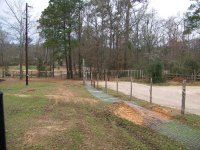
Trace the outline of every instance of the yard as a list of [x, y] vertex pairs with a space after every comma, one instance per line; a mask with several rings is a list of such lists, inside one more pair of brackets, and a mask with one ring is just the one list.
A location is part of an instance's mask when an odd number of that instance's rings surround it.
[[21, 149], [185, 149], [183, 146], [166, 137], [155, 132], [148, 128], [134, 124], [133, 123], [115, 116], [110, 110], [113, 104], [104, 103], [99, 101], [89, 94], [89, 93], [82, 84], [82, 82], [76, 81], [69, 81], [37, 79], [32, 79], [32, 80], [27, 88], [23, 82], [16, 79], [10, 79], [5, 81], [0, 82], [0, 88], [4, 93], [4, 98], [6, 126], [7, 145], [8, 149], [14, 150]]

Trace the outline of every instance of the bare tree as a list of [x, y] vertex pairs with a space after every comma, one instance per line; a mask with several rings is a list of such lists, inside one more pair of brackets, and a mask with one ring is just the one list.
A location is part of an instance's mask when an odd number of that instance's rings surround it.
[[6, 62], [5, 53], [5, 49], [7, 42], [7, 36], [8, 34], [4, 31], [2, 29], [0, 25], [0, 55], [1, 59], [2, 71], [2, 75], [4, 78], [4, 73], [6, 70], [6, 63], [5, 60]]
[[19, 55], [20, 73], [20, 79], [24, 78], [23, 77], [23, 67], [22, 69], [23, 63], [23, 57], [24, 51], [23, 53], [24, 38], [24, 34], [25, 30], [24, 25], [25, 9], [25, 5], [24, 5], [23, 1], [20, 0], [10, 1], [5, 0], [6, 3], [8, 8], [6, 12], [4, 14], [5, 18], [2, 19], [4, 23], [5, 24], [6, 24], [8, 28], [11, 32], [9, 33], [11, 33], [14, 40], [14, 41], [18, 43], [19, 47], [18, 46], [19, 51]]

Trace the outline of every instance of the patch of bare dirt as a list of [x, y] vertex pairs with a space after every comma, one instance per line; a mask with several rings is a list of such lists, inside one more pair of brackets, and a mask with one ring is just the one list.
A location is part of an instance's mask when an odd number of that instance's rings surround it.
[[56, 105], [62, 102], [62, 103], [64, 102], [68, 102], [81, 103], [96, 104], [97, 102], [97, 101], [91, 98], [86, 98], [76, 97], [65, 95], [44, 95], [50, 99], [48, 100], [54, 100], [55, 102], [54, 104]]
[[153, 111], [159, 113], [164, 116], [168, 118], [171, 118], [172, 116], [172, 111], [159, 107], [155, 106], [150, 109]]
[[[110, 108], [112, 112], [116, 115], [120, 117], [128, 120], [136, 124], [145, 126], [152, 127], [164, 122], [168, 122], [170, 120], [170, 116], [167, 114], [163, 114], [164, 112], [164, 110], [154, 108], [156, 111], [152, 111], [142, 107], [132, 104], [132, 103], [130, 104], [126, 102], [117, 102], [119, 103], [114, 103]], [[159, 112], [156, 112], [157, 110]]]
[[31, 89], [27, 90], [27, 92], [33, 92], [37, 90], [35, 89]]
[[39, 127], [32, 128], [25, 133], [24, 138], [24, 145], [34, 145], [36, 143], [42, 143], [47, 139], [56, 135], [71, 128], [72, 124], [70, 124], [70, 122], [57, 121], [47, 120], [38, 120], [36, 121], [40, 124]]
[[135, 123], [135, 124], [142, 125], [144, 121], [143, 119], [144, 119], [140, 113], [140, 112], [136, 110], [133, 108], [132, 108], [124, 103], [125, 102], [118, 102], [120, 103], [115, 103], [113, 104], [114, 108], [113, 110], [114, 114], [120, 117], [128, 120]]
[[18, 94], [13, 95], [15, 96], [25, 98], [30, 97], [30, 95]]
[[60, 102], [68, 102], [81, 103], [85, 103], [94, 104], [98, 102], [94, 99], [90, 98], [79, 97], [75, 92], [71, 92], [68, 88], [69, 85], [70, 87], [70, 84], [80, 85], [80, 82], [78, 81], [68, 81], [68, 85], [64, 85], [66, 84], [63, 82], [61, 82], [60, 81], [59, 86], [52, 94], [44, 95], [47, 97], [51, 100], [54, 100], [56, 105], [57, 104]]

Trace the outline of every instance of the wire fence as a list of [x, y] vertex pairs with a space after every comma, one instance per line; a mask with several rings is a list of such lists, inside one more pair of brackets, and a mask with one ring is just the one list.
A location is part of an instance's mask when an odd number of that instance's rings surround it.
[[[184, 119], [185, 111], [196, 114], [200, 115], [200, 103], [199, 99], [200, 89], [199, 87], [192, 87], [186, 86], [186, 80], [182, 80], [182, 85], [178, 86], [158, 86], [153, 84], [152, 80], [145, 76], [144, 71], [140, 70], [132, 70], [130, 71], [126, 70], [105, 72], [103, 75], [103, 79], [99, 78], [100, 74], [98, 73], [85, 71], [86, 75], [83, 79], [87, 83], [87, 88], [92, 95], [105, 102], [109, 102], [110, 103], [124, 101], [131, 107], [134, 109], [134, 113], [136, 118], [139, 113], [149, 128], [185, 145], [189, 149], [196, 150], [200, 150], [200, 129], [196, 128], [186, 125], [174, 120], [165, 120], [165, 117], [159, 117], [153, 112], [155, 111], [167, 116], [171, 116], [171, 112], [166, 109], [162, 107], [158, 107], [154, 111], [138, 106], [141, 105], [143, 106], [149, 103], [151, 107], [153, 103], [156, 104], [169, 107], [176, 108], [181, 115], [181, 119]], [[142, 81], [146, 79], [147, 83]], [[126, 110], [130, 113], [132, 111]], [[139, 79], [140, 83], [137, 83]]]
[[[110, 91], [106, 88], [110, 88], [109, 85], [113, 83], [117, 85], [116, 86], [116, 91], [118, 87], [118, 86], [122, 88], [126, 88], [124, 86], [120, 85], [120, 82], [124, 82], [124, 81], [119, 81], [117, 77], [116, 83], [115, 82], [115, 81], [108, 82], [107, 77], [106, 77], [104, 82], [97, 80], [95, 82], [94, 78], [89, 79], [85, 81], [86, 85], [86, 87], [91, 94], [95, 97], [102, 101], [110, 103], [113, 103], [116, 107], [116, 103], [117, 101], [119, 105], [123, 104], [120, 102], [125, 102], [126, 105], [131, 108], [135, 110], [131, 112], [131, 110], [126, 107], [122, 108], [121, 106], [120, 112], [123, 110], [123, 114], [128, 112], [129, 119], [130, 119], [130, 114], [134, 116], [131, 118], [135, 118], [135, 121], [141, 121], [137, 119], [142, 117], [143, 123], [144, 125], [148, 127], [157, 132], [185, 145], [188, 149], [196, 150], [200, 150], [200, 130], [190, 126], [186, 125], [174, 120], [167, 119], [161, 115], [157, 115], [155, 112], [143, 107], [138, 106], [135, 102], [131, 101], [131, 97], [127, 96], [121, 97], [115, 97], [118, 96], [114, 94], [113, 91]], [[130, 93], [131, 95], [134, 91], [134, 83], [132, 82], [125, 82], [131, 84], [130, 85]], [[185, 97], [185, 80], [183, 83], [183, 98]], [[153, 85], [150, 85], [150, 89], [153, 88]], [[120, 88], [118, 89], [120, 92]], [[111, 96], [111, 94], [113, 95], [115, 96]], [[127, 108], [127, 110], [123, 109]], [[181, 110], [184, 111], [184, 109]], [[93, 77], [92, 75], [90, 76]], [[94, 83], [97, 82], [96, 84]], [[104, 86], [105, 83], [105, 88]], [[94, 86], [95, 88], [92, 87]], [[140, 115], [142, 116], [137, 116]]]
[[[30, 71], [28, 72], [29, 78], [45, 78], [56, 77], [62, 79], [66, 79], [67, 73], [66, 75], [66, 71], [53, 71], [55, 72], [51, 71]], [[20, 76], [20, 71], [9, 71], [5, 72], [2, 72], [0, 73], [0, 77], [5, 78], [19, 78]], [[22, 72], [22, 77], [25, 77], [26, 76], [25, 71]]]
[[180, 84], [176, 86], [172, 86], [165, 84], [161, 85], [153, 84], [152, 79], [147, 76], [143, 70], [122, 70], [118, 71], [109, 71], [104, 73], [103, 78], [99, 78], [100, 74], [86, 71], [86, 76], [88, 80], [90, 80], [92, 86], [98, 88], [102, 88], [106, 93], [109, 91], [113, 93], [120, 93], [121, 98], [126, 100], [130, 100], [134, 98], [136, 99], [143, 100], [152, 104], [152, 103], [167, 107], [174, 108], [178, 110], [183, 114], [186, 112], [184, 111], [194, 114], [200, 115], [200, 103], [199, 99], [200, 89], [198, 86], [187, 86], [186, 80], [183, 78]]

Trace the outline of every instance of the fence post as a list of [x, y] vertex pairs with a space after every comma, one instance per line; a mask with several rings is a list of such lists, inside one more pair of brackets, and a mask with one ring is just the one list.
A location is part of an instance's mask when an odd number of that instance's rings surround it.
[[196, 82], [196, 70], [194, 70], [194, 82]]
[[144, 70], [142, 70], [142, 80], [144, 77]]
[[130, 95], [130, 101], [132, 98], [132, 81], [133, 83], [132, 79], [132, 75], [131, 78], [131, 82]]
[[153, 82], [151, 77], [150, 82], [150, 104], [152, 104], [152, 86]]
[[82, 65], [83, 73], [83, 85], [87, 84], [86, 83], [86, 81], [85, 81], [87, 77], [86, 78], [87, 73], [86, 75], [85, 64], [85, 60], [83, 58], [83, 67]]
[[191, 78], [192, 82], [194, 81], [193, 74], [192, 72]]
[[91, 85], [92, 87], [92, 82], [93, 78], [92, 71], [91, 72]]
[[60, 71], [60, 76], [62, 80], [62, 71]]
[[117, 75], [117, 95], [118, 93], [118, 87], [119, 77], [117, 73]]
[[99, 73], [97, 73], [97, 90], [99, 87]]
[[3, 94], [0, 90], [0, 149], [2, 150], [6, 150], [6, 142], [5, 129], [4, 116], [3, 101]]
[[107, 80], [108, 80], [107, 76], [107, 72], [106, 70], [105, 77], [105, 91], [107, 94]]
[[182, 118], [184, 116], [185, 112], [185, 106], [186, 92], [186, 80], [183, 80], [182, 87], [182, 101], [181, 112]]

